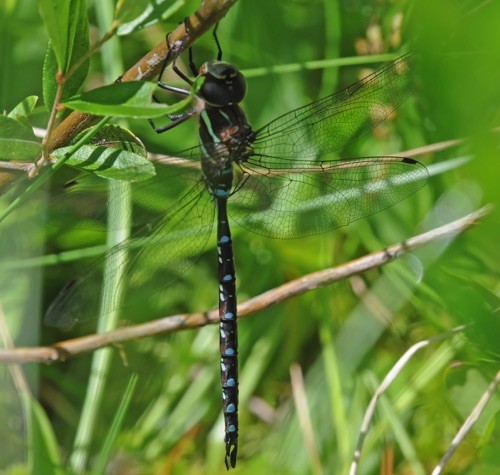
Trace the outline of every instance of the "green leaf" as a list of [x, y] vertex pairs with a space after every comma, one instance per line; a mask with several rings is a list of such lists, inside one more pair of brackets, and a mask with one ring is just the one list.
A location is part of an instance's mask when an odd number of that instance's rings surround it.
[[38, 100], [38, 96], [33, 95], [25, 98], [18, 104], [9, 112], [8, 117], [16, 120], [21, 117], [28, 116], [33, 110]]
[[[57, 77], [58, 72], [65, 75], [73, 65], [89, 51], [88, 19], [84, 0], [67, 0], [63, 1], [53, 0], [39, 0], [40, 11], [50, 38], [44, 62], [43, 73], [43, 94], [46, 107], [50, 109], [53, 104], [58, 86]], [[89, 67], [89, 61], [87, 58], [65, 82], [62, 97], [63, 101], [75, 94], [83, 83], [87, 75]]]
[[92, 90], [73, 97], [64, 103], [66, 107], [83, 112], [95, 115], [122, 117], [143, 118], [158, 117], [167, 114], [177, 112], [191, 102], [192, 98], [188, 96], [183, 100], [175, 104], [170, 106], [163, 104], [153, 103], [151, 99], [153, 93], [156, 88], [156, 84], [150, 82], [136, 81], [131, 82], [117, 83]]
[[[118, 148], [134, 153], [147, 159], [147, 152], [145, 147], [141, 140], [129, 130], [118, 125], [108, 124], [101, 128], [88, 142], [88, 145], [102, 146]], [[70, 145], [76, 144], [87, 132], [85, 129], [72, 140]]]
[[[59, 69], [55, 51], [51, 42], [49, 42], [43, 65], [43, 95], [45, 104], [48, 110], [51, 108], [54, 102], [58, 84], [56, 77]], [[78, 68], [65, 82], [61, 100], [62, 102], [68, 99], [77, 92], [87, 77], [90, 62], [87, 58]], [[88, 29], [88, 25], [85, 17], [85, 23], [77, 25], [82, 29], [77, 34], [68, 67], [73, 66], [79, 59], [87, 53], [89, 48]]]
[[[101, 177], [129, 181], [140, 181], [151, 177], [155, 175], [155, 169], [152, 163], [142, 156], [135, 153], [124, 150], [102, 146], [84, 145], [75, 152], [65, 163], [70, 166], [83, 170], [92, 172]], [[71, 151], [71, 147], [64, 147], [54, 151], [53, 156], [57, 158], [61, 158]]]
[[34, 475], [50, 475], [54, 474], [63, 475], [62, 463], [58, 449], [58, 445], [51, 424], [46, 415], [43, 409], [35, 399], [24, 393], [24, 404], [29, 410], [31, 426], [30, 436], [31, 436], [30, 444], [32, 459], [32, 470], [30, 473]]
[[137, 385], [138, 379], [137, 374], [133, 374], [130, 379], [114, 417], [113, 422], [108, 432], [104, 443], [97, 458], [97, 463], [93, 473], [97, 475], [106, 473], [106, 468], [111, 458], [113, 448], [116, 441], [119, 436], [125, 416], [129, 408]]
[[41, 16], [43, 20], [52, 45], [60, 73], [64, 74], [68, 71], [71, 65], [70, 59], [74, 58], [75, 39], [84, 32], [86, 37], [87, 23], [86, 5], [84, 0], [39, 0], [38, 4]]
[[128, 35], [134, 32], [157, 23], [161, 20], [165, 20], [174, 15], [185, 4], [185, 0], [178, 0], [171, 5], [171, 0], [134, 0], [124, 0], [116, 12], [116, 19], [121, 23], [116, 33], [121, 36]]
[[0, 115], [0, 159], [7, 160], [32, 160], [36, 158], [41, 151], [41, 146], [31, 129], [23, 125], [18, 121], [8, 117]]
[[148, 7], [151, 2], [150, 0], [119, 0], [116, 5], [114, 17], [120, 24], [130, 22], [143, 15], [143, 13]]

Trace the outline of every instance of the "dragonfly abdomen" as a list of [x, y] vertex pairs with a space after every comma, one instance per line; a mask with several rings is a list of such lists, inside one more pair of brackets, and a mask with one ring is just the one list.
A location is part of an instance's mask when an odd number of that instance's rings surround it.
[[238, 433], [238, 364], [237, 311], [236, 289], [235, 284], [236, 279], [232, 247], [232, 240], [227, 217], [227, 197], [223, 198], [216, 198], [216, 202], [218, 214], [217, 239], [218, 263], [219, 301], [220, 334], [221, 376], [224, 421], [225, 425], [225, 440], [226, 450], [225, 461], [228, 469], [236, 465]]

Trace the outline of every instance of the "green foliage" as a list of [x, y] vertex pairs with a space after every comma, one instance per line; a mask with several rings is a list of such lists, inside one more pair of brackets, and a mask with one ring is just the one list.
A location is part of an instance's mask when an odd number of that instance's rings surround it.
[[[48, 108], [54, 103], [60, 75], [66, 75], [82, 59], [89, 49], [88, 20], [85, 0], [70, 0], [61, 2], [57, 0], [40, 0], [38, 6], [50, 39], [45, 58], [43, 70], [44, 100]], [[87, 76], [90, 64], [87, 57], [77, 68], [65, 82], [62, 100], [71, 97], [81, 87]]]
[[115, 417], [104, 442], [97, 461], [93, 474], [98, 475], [106, 473], [106, 467], [112, 455], [112, 451], [123, 424], [124, 418], [127, 412], [137, 386], [138, 378], [136, 374], [134, 374], [129, 378], [129, 383], [124, 392], [123, 397], [115, 413]]
[[33, 112], [34, 109], [38, 100], [38, 96], [29, 96], [24, 99], [9, 112], [8, 116], [14, 119], [27, 118], [28, 115]]
[[83, 51], [79, 46], [86, 42], [88, 29], [87, 20], [86, 2], [83, 0], [71, 0], [63, 2], [55, 0], [40, 0], [38, 3], [41, 15], [44, 21], [46, 30], [51, 41], [50, 47], [56, 56], [60, 74], [66, 74], [74, 62], [72, 58], [80, 58]]
[[167, 114], [172, 114], [180, 110], [188, 104], [192, 99], [190, 96], [178, 104], [171, 106], [163, 104], [152, 103], [151, 98], [156, 87], [155, 83], [147, 82], [136, 81], [132, 82], [119, 83], [95, 89], [91, 91], [73, 96], [72, 98], [64, 102], [65, 106], [71, 109], [96, 115], [120, 117], [141, 118], [147, 118], [164, 116]]
[[[101, 129], [88, 141], [89, 145], [80, 146], [73, 154], [71, 146], [61, 148], [54, 151], [52, 155], [56, 158], [68, 157], [64, 164], [83, 170], [92, 172], [96, 175], [105, 178], [112, 178], [116, 180], [123, 180], [131, 182], [145, 180], [154, 176], [156, 172], [152, 163], [146, 158], [147, 154], [142, 143], [129, 130], [113, 125], [106, 125]], [[72, 142], [77, 143], [87, 132], [82, 132]]]
[[28, 410], [28, 419], [31, 424], [31, 428], [30, 432], [31, 438], [30, 443], [31, 469], [31, 474], [36, 475], [59, 475], [64, 473], [63, 466], [56, 438], [50, 421], [43, 408], [38, 401], [27, 394], [24, 394], [24, 403]]
[[21, 121], [5, 116], [0, 116], [0, 156], [6, 160], [26, 160], [35, 159], [41, 151], [41, 147], [32, 130], [21, 123]]
[[[66, 165], [92, 172], [104, 178], [112, 178], [117, 180], [136, 181], [149, 178], [155, 174], [154, 167], [149, 161], [138, 155], [122, 150], [114, 150], [108, 147], [91, 146], [83, 145], [66, 161]], [[72, 147], [63, 147], [54, 151], [53, 157], [64, 157]], [[107, 163], [112, 163], [113, 167], [109, 167]]]
[[[394, 456], [393, 474], [426, 473], [439, 462], [457, 431], [498, 370], [498, 293], [500, 250], [498, 243], [499, 216], [497, 210], [462, 236], [451, 236], [388, 265], [284, 301], [240, 322], [240, 457], [235, 473], [347, 473], [363, 414], [377, 385], [411, 345], [466, 323], [469, 327], [458, 336], [425, 347], [412, 359], [382, 399], [365, 442], [359, 473], [380, 474], [381, 460]], [[340, 152], [342, 157], [404, 154], [404, 150], [462, 137], [466, 142], [417, 158], [431, 170], [429, 185], [399, 205], [333, 233], [289, 241], [268, 239], [233, 226], [239, 302], [320, 269], [341, 264], [456, 219], [486, 203], [500, 204], [498, 185], [498, 135], [490, 131], [499, 124], [498, 2], [447, 1], [273, 2], [240, 0], [220, 23], [218, 32], [225, 58], [249, 73], [245, 111], [256, 130], [272, 118], [354, 83], [362, 75], [359, 55], [374, 53], [394, 58], [409, 50], [416, 53], [417, 92], [384, 124]], [[223, 469], [222, 420], [218, 368], [218, 329], [210, 326], [165, 336], [149, 337], [115, 348], [99, 416], [92, 433], [88, 470], [147, 473], [220, 473]], [[0, 106], [10, 114], [0, 117], [0, 160], [35, 160], [42, 149], [30, 126], [47, 127], [48, 115], [35, 99], [43, 94], [46, 109], [51, 111], [58, 83], [55, 72], [67, 73], [88, 50], [88, 20], [95, 31], [95, 10], [81, 1], [39, 1], [40, 19], [31, 0], [0, 4]], [[3, 222], [0, 237], [0, 300], [16, 345], [36, 347], [94, 331], [77, 325], [69, 334], [37, 326], [57, 292], [91, 262], [89, 247], [105, 243], [104, 233], [85, 224], [100, 223], [106, 207], [104, 195], [88, 196], [75, 203], [74, 216], [60, 229], [45, 224], [45, 194], [34, 195], [27, 206], [19, 207]], [[178, 111], [193, 98], [161, 98], [162, 104], [151, 103], [154, 84], [103, 84], [104, 68], [98, 53], [80, 67], [65, 88], [65, 105], [85, 112], [132, 118], [126, 128], [93, 130], [91, 142], [89, 132], [77, 137], [71, 146], [53, 155], [69, 157], [67, 163], [87, 170], [89, 158], [115, 178], [124, 158], [149, 176], [152, 164], [144, 162], [141, 139], [148, 151], [169, 155], [196, 144], [196, 128], [192, 120], [161, 136], [154, 133], [144, 119]], [[88, 383], [90, 360], [85, 356], [49, 366], [25, 366], [32, 389], [41, 404], [33, 403], [31, 413], [11, 408], [20, 397], [7, 372], [1, 373], [0, 420], [4, 421], [0, 442], [7, 449], [22, 441], [29, 457], [0, 455], [6, 473], [27, 472], [31, 460], [45, 473], [69, 472], [69, 458]], [[217, 304], [214, 239], [193, 266], [170, 286], [125, 309], [122, 321], [137, 323], [164, 315], [210, 310]], [[131, 66], [198, 7], [199, 1], [137, 2], [117, 2], [122, 61]], [[499, 403], [497, 394], [450, 462], [447, 473], [499, 473], [498, 444]], [[143, 223], [167, 209], [145, 185], [136, 223]], [[216, 48], [209, 33], [193, 47], [196, 65], [213, 58]], [[295, 362], [304, 374], [305, 406], [294, 405], [301, 388], [292, 385], [289, 370]], [[74, 170], [63, 168], [54, 176], [54, 186], [75, 179]], [[164, 184], [173, 202], [178, 191], [174, 176]], [[152, 266], [151, 281], [163, 276], [163, 261]], [[14, 422], [35, 429], [24, 441]], [[167, 70], [163, 82], [187, 87]], [[373, 71], [380, 63], [368, 56], [361, 64]], [[131, 374], [139, 374], [135, 391], [127, 385]], [[0, 207], [7, 210], [12, 198], [1, 196]], [[90, 211], [82, 226], [81, 211]], [[187, 57], [178, 62], [184, 69]], [[162, 102], [175, 103], [175, 110]]]

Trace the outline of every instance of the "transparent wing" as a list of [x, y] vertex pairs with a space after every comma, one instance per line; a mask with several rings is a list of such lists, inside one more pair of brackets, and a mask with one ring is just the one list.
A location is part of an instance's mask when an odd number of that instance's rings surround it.
[[[77, 178], [52, 191], [49, 200], [47, 214], [48, 221], [58, 227], [66, 228], [71, 227], [107, 230], [107, 221], [108, 211], [115, 212], [108, 209], [108, 180], [90, 173], [84, 173]], [[187, 186], [192, 186], [200, 179], [199, 161], [179, 159], [169, 161], [165, 164], [156, 164], [157, 175], [150, 179], [138, 182], [134, 182], [131, 186], [132, 192], [132, 202], [133, 228], [135, 229], [157, 219], [158, 215], [167, 212], [172, 205], [185, 191]], [[128, 199], [124, 195], [123, 200]]]
[[[207, 192], [202, 181], [198, 179], [197, 183], [180, 194], [167, 201], [169, 208], [155, 221], [151, 221], [123, 243], [111, 249], [81, 276], [68, 283], [51, 305], [46, 315], [45, 323], [50, 326], [67, 326], [77, 322], [93, 319], [99, 317], [105, 262], [115, 262], [115, 266], [106, 270], [107, 279], [112, 281], [122, 276], [118, 283], [106, 291], [110, 309], [126, 306], [139, 301], [168, 286], [190, 267], [203, 250], [211, 233], [214, 217], [214, 208], [211, 196]], [[179, 187], [175, 182], [162, 182], [160, 176], [156, 184], [168, 191], [167, 195]], [[159, 191], [151, 183], [145, 190], [141, 185], [142, 191]], [[155, 195], [143, 196], [144, 200], [148, 201]], [[122, 301], [117, 297], [121, 285]], [[167, 206], [163, 203], [158, 206], [163, 209]], [[200, 171], [193, 171], [198, 177]]]
[[343, 90], [312, 103], [282, 115], [256, 131], [256, 138], [252, 145], [254, 152], [253, 160], [263, 167], [294, 167], [293, 162], [296, 158], [302, 161], [315, 160], [319, 157], [329, 159], [328, 154], [336, 151], [355, 141], [373, 129], [392, 114], [411, 94], [409, 72], [412, 55], [408, 54], [401, 57], [358, 82]]
[[343, 226], [392, 206], [412, 194], [425, 185], [428, 179], [426, 167], [411, 159], [396, 157], [372, 157], [366, 158], [316, 162], [294, 161], [294, 168], [276, 168], [272, 170], [252, 164], [251, 168], [246, 167], [236, 191], [229, 201], [229, 214], [239, 224], [255, 233], [276, 238], [295, 238], [325, 232]]
[[[230, 214], [238, 223], [254, 232], [273, 237], [288, 238], [323, 232], [345, 225], [391, 206], [415, 192], [427, 182], [427, 173], [424, 167], [413, 160], [391, 157], [344, 160], [330, 160], [328, 155], [363, 136], [384, 120], [410, 96], [408, 64], [412, 57], [406, 55], [342, 91], [281, 116], [257, 131], [252, 145], [253, 155], [236, 161], [244, 172], [229, 203]], [[126, 304], [142, 297], [144, 288], [150, 293], [166, 286], [191, 265], [193, 258], [201, 253], [211, 232], [214, 216], [212, 199], [200, 180], [189, 192], [183, 189], [185, 180], [163, 172], [153, 180], [133, 185], [135, 222], [148, 224], [125, 243], [109, 251], [105, 258], [119, 260], [126, 250], [130, 259], [119, 264], [119, 272], [123, 271], [123, 292]], [[104, 259], [94, 265], [85, 275], [66, 286], [49, 309], [46, 321], [51, 325], [65, 325], [97, 317], [99, 313], [99, 296], [102, 280]], [[104, 205], [91, 203], [90, 199], [86, 202], [90, 210], [87, 222], [100, 221], [104, 213]], [[72, 198], [62, 198], [61, 204], [87, 196], [94, 185], [80, 182]], [[195, 147], [178, 155], [191, 159], [200, 157], [200, 147]], [[184, 169], [181, 174], [192, 180], [199, 180], [199, 170]], [[118, 294], [111, 292], [111, 300], [118, 306]]]

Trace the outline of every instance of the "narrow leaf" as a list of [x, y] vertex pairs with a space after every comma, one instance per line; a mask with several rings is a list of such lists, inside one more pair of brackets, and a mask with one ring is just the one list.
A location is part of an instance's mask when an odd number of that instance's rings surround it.
[[31, 438], [30, 443], [32, 459], [32, 469], [31, 473], [34, 475], [63, 475], [62, 463], [59, 453], [56, 439], [49, 420], [43, 409], [35, 399], [26, 394], [24, 394], [25, 404], [30, 410], [30, 415], [31, 429], [30, 434]]
[[18, 104], [9, 112], [8, 117], [14, 119], [18, 119], [19, 117], [28, 116], [33, 110], [38, 100], [38, 96], [33, 95], [25, 98]]
[[[58, 85], [56, 76], [60, 67], [55, 51], [53, 43], [49, 42], [43, 66], [43, 93], [45, 105], [49, 109], [52, 107]], [[76, 24], [74, 28], [78, 28], [76, 35], [72, 43], [71, 54], [68, 65], [68, 69], [73, 66], [76, 62], [88, 52], [89, 47], [88, 24], [86, 15], [84, 15], [81, 21]], [[62, 102], [69, 98], [77, 92], [87, 77], [90, 61], [87, 58], [78, 68], [65, 82], [62, 97]]]
[[128, 410], [137, 385], [138, 379], [137, 374], [133, 374], [130, 379], [116, 412], [111, 426], [108, 432], [104, 443], [97, 459], [97, 465], [93, 473], [96, 475], [104, 474], [107, 466], [111, 458], [113, 447], [119, 435], [126, 414]]
[[59, 68], [61, 72], [65, 72], [65, 68], [68, 61], [68, 28], [70, 21], [70, 8], [71, 4], [69, 1], [47, 0], [39, 0], [38, 3], [40, 14], [44, 22], [46, 30], [52, 43]]
[[151, 99], [153, 93], [157, 85], [151, 82], [135, 81], [114, 84], [95, 89], [75, 96], [64, 103], [66, 107], [83, 112], [97, 115], [123, 117], [143, 118], [158, 117], [167, 114], [177, 112], [191, 102], [191, 97], [189, 96], [175, 104], [170, 106], [163, 104], [153, 103]]
[[178, 0], [172, 4], [170, 0], [165, 0], [145, 1], [139, 2], [131, 0], [125, 0], [122, 5], [120, 10], [116, 12], [116, 17], [121, 23], [116, 34], [120, 36], [128, 35], [134, 32], [150, 26], [160, 21], [165, 20], [174, 15], [178, 10], [184, 6], [186, 0]]
[[39, 9], [52, 45], [60, 73], [64, 74], [68, 71], [71, 65], [70, 59], [73, 57], [73, 51], [75, 43], [75, 38], [87, 29], [87, 23], [86, 6], [84, 0], [38, 0]]

